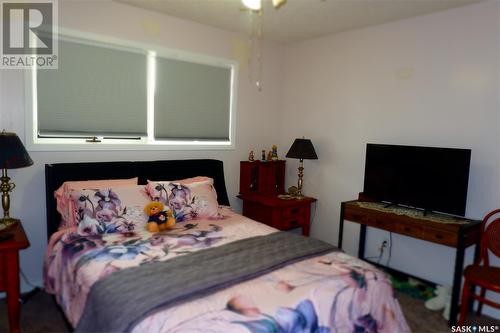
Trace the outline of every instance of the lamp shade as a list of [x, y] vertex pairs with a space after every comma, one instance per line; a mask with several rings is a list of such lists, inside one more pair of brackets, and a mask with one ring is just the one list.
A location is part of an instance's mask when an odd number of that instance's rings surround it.
[[33, 162], [19, 138], [15, 133], [11, 133], [3, 131], [0, 134], [0, 169], [12, 169], [25, 167], [29, 166], [33, 164]]
[[304, 159], [318, 159], [318, 158], [311, 140], [307, 139], [301, 139], [297, 138], [292, 145], [286, 155], [287, 158]]

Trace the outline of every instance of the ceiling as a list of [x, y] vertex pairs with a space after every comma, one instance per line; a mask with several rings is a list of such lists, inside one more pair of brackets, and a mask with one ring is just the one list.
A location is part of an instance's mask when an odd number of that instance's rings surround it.
[[[483, 0], [288, 0], [286, 4], [277, 10], [272, 7], [271, 0], [263, 0], [263, 38], [283, 43], [295, 42], [328, 34], [336, 33], [430, 13], [477, 2]], [[240, 0], [115, 0], [119, 2], [212, 26], [235, 32], [245, 33], [249, 32], [249, 11], [245, 9]]]

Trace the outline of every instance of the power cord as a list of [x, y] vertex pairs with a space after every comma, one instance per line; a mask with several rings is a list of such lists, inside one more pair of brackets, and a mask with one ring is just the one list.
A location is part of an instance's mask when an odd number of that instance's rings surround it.
[[388, 259], [386, 265], [387, 266], [389, 266], [392, 256], [392, 232], [389, 232], [389, 248]]
[[20, 273], [23, 279], [26, 283], [28, 285], [34, 288], [43, 289], [43, 287], [38, 286], [32, 283], [31, 282], [26, 276], [22, 269], [20, 269]]
[[21, 276], [26, 283], [28, 285], [34, 288], [30, 291], [24, 294], [19, 297], [19, 303], [24, 304], [28, 302], [30, 298], [31, 298], [40, 291], [44, 289], [43, 287], [38, 286], [34, 284], [30, 281], [22, 270], [23, 269], [19, 269]]
[[384, 240], [379, 248], [379, 255], [377, 256], [372, 256], [364, 258], [366, 259], [373, 259], [377, 258], [377, 264], [380, 264], [380, 262], [383, 256], [385, 247], [387, 246], [387, 241]]

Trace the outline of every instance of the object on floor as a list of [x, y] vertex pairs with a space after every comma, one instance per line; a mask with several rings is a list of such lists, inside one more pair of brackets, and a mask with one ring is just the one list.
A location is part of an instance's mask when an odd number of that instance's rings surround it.
[[451, 293], [446, 296], [444, 309], [442, 315], [446, 320], [448, 320], [450, 319], [451, 301]]
[[21, 295], [19, 298], [19, 302], [22, 304], [25, 304], [33, 297], [39, 292], [43, 290], [39, 287], [35, 287], [30, 291]]
[[[460, 316], [459, 325], [463, 325], [468, 311], [470, 298], [479, 301], [477, 315], [481, 316], [482, 307], [483, 303], [498, 309], [500, 309], [500, 303], [485, 298], [486, 290], [489, 290], [498, 293], [500, 292], [500, 267], [489, 266], [489, 252], [493, 253], [496, 257], [500, 257], [500, 209], [496, 209], [486, 215], [481, 224], [480, 247], [480, 255], [479, 260], [472, 265], [467, 266], [464, 272], [465, 279], [462, 292]], [[480, 289], [480, 294], [478, 295], [470, 288], [477, 285]]]
[[391, 273], [390, 278], [394, 289], [395, 289], [413, 298], [417, 299], [426, 300], [433, 297], [433, 288], [427, 284], [417, 279], [411, 278], [404, 276], [397, 276]]
[[451, 302], [451, 287], [446, 286], [438, 285], [435, 290], [434, 293], [436, 296], [430, 299], [425, 302], [425, 307], [430, 310], [435, 311], [444, 309], [446, 304]]
[[408, 283], [413, 286], [417, 286], [421, 284], [421, 281], [417, 279], [412, 277], [408, 277]]

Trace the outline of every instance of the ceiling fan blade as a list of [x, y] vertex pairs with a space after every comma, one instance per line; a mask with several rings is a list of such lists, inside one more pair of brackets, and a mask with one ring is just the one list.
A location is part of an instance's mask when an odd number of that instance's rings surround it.
[[272, 0], [273, 5], [275, 9], [278, 9], [288, 1], [286, 0]]

